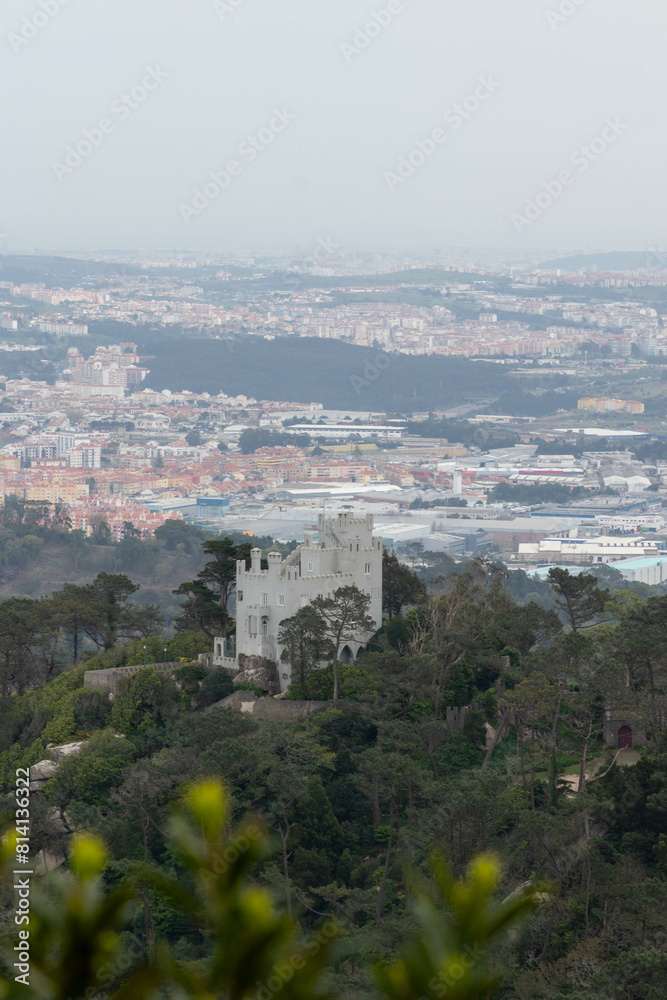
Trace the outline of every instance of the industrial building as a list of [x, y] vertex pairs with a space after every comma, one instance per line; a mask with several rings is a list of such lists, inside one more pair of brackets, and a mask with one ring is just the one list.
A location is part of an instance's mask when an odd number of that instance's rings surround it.
[[645, 584], [651, 586], [658, 585], [667, 581], [667, 552], [660, 556], [647, 556], [629, 559], [609, 564], [610, 568], [618, 570], [627, 581]]
[[656, 556], [665, 549], [665, 541], [645, 536], [621, 537], [603, 535], [596, 537], [548, 537], [537, 543], [520, 543], [519, 548], [519, 559], [529, 562], [538, 562], [611, 563], [618, 562], [624, 558]]

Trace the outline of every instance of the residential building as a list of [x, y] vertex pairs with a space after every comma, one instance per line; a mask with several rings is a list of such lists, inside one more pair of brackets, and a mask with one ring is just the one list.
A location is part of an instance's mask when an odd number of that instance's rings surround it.
[[40, 332], [58, 335], [59, 336], [88, 336], [88, 325], [84, 324], [58, 323], [52, 323], [45, 322], [37, 324]]
[[601, 412], [622, 412], [634, 414], [644, 414], [645, 407], [642, 402], [634, 400], [623, 400], [604, 397], [586, 397], [578, 400], [577, 406], [578, 410], [591, 410]]

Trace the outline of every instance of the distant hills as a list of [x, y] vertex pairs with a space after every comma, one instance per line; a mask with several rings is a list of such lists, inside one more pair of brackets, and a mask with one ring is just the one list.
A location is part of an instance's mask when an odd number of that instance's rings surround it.
[[575, 255], [544, 262], [540, 266], [544, 268], [554, 268], [572, 271], [583, 269], [589, 270], [596, 268], [601, 271], [607, 271], [632, 270], [645, 267], [658, 269], [667, 265], [667, 253], [646, 250], [633, 252], [627, 251], [620, 251], [604, 253]]
[[151, 268], [150, 272], [136, 264], [86, 260], [54, 255], [0, 255], [0, 279], [16, 283], [43, 282], [49, 287], [69, 287], [86, 279], [93, 282], [120, 275], [136, 275], [150, 273], [152, 277], [168, 276], [181, 279], [185, 277], [205, 283], [207, 291], [294, 291], [310, 289], [331, 289], [344, 288], [367, 289], [401, 286], [441, 286], [478, 281], [479, 275], [436, 268], [399, 271], [393, 273], [346, 276], [316, 276], [294, 271], [270, 271], [262, 276], [253, 275], [257, 269], [228, 264], [223, 267], [230, 277], [221, 279], [217, 277], [220, 269], [217, 265], [203, 265], [187, 270], [171, 266]]
[[[311, 289], [338, 289], [342, 288], [361, 289], [369, 289], [402, 286], [441, 286], [462, 283], [470, 283], [480, 280], [480, 275], [466, 272], [448, 271], [441, 268], [430, 268], [426, 269], [413, 269], [377, 274], [319, 276], [293, 271], [272, 271], [262, 278], [242, 281], [233, 281], [235, 285], [245, 285], [259, 291], [266, 289], [298, 290]], [[232, 283], [229, 281], [219, 282], [220, 288], [227, 288]]]
[[[132, 276], [149, 273], [154, 277], [168, 276], [179, 279], [196, 277], [211, 280], [218, 271], [219, 267], [210, 265], [188, 270], [176, 267], [151, 268], [150, 271], [137, 265], [119, 262], [86, 260], [53, 255], [0, 255], [0, 280], [11, 281], [17, 284], [32, 282], [43, 282], [49, 287], [61, 287], [68, 288], [85, 280], [102, 282], [107, 278], [122, 275]], [[251, 270], [228, 264], [224, 269], [234, 276], [244, 278], [251, 274]]]
[[500, 378], [495, 365], [476, 364], [464, 359], [435, 356], [411, 356], [352, 346], [335, 340], [293, 337], [265, 340], [261, 337], [249, 336], [227, 341], [189, 338], [177, 341], [151, 336], [140, 342], [141, 354], [153, 356], [147, 366], [152, 370], [144, 385], [156, 390], [169, 389], [251, 396], [258, 399], [303, 402], [319, 401], [327, 408], [384, 411], [406, 413], [450, 408], [472, 400], [488, 400], [489, 394], [498, 395], [499, 383], [509, 390], [510, 384]]
[[66, 257], [29, 255], [23, 256], [6, 256], [0, 256], [0, 280], [11, 281], [17, 284], [32, 282], [43, 282], [49, 287], [69, 287], [87, 277], [101, 278], [123, 274], [132, 275], [141, 273], [138, 268], [123, 264], [117, 264], [95, 261], [80, 260]]

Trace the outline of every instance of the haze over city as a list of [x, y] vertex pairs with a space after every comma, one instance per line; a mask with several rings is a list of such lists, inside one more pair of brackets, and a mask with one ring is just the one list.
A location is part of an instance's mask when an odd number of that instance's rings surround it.
[[[662, 50], [667, 12], [652, 0], [639, 0], [631, 6], [621, 0], [518, 0], [510, 6], [487, 0], [455, 5], [426, 0], [372, 4], [253, 0], [185, 3], [180, 0], [96, 0], [96, 4], [43, 0], [6, 0], [1, 14], [5, 53], [2, 66], [4, 132], [11, 154], [3, 157], [0, 179], [5, 195], [0, 222], [12, 251], [105, 248], [295, 249], [330, 235], [349, 248], [464, 247], [642, 249], [663, 243], [665, 137], [661, 127], [666, 68]], [[233, 158], [242, 167], [227, 190], [187, 225], [179, 208]], [[518, 230], [512, 219], [568, 166], [575, 181], [533, 224]], [[294, 118], [252, 161], [237, 152], [243, 141], [268, 127], [277, 108]], [[408, 179], [392, 186], [387, 177], [440, 127], [447, 136]], [[111, 123], [103, 141], [70, 172], [58, 175], [57, 164], [105, 118]], [[572, 166], [571, 157], [601, 137], [609, 118], [622, 126], [612, 145], [599, 142], [587, 165]], [[150, 68], [164, 75], [142, 100], [113, 106], [138, 86]], [[494, 82], [478, 107], [473, 97], [481, 79]], [[446, 113], [457, 105], [469, 108], [464, 117]]]

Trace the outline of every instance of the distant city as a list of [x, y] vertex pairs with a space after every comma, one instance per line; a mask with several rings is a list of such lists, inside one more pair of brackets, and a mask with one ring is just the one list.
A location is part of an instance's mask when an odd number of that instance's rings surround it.
[[[118, 541], [130, 527], [146, 538], [169, 519], [187, 520], [203, 528], [299, 541], [316, 526], [319, 512], [373, 514], [376, 536], [404, 555], [407, 542], [458, 559], [491, 550], [508, 566], [531, 569], [550, 564], [609, 563], [634, 580], [655, 583], [667, 578], [667, 562], [658, 558], [667, 544], [662, 505], [667, 486], [662, 359], [667, 355], [667, 305], [659, 307], [667, 277], [650, 256], [631, 269], [607, 270], [545, 266], [521, 270], [497, 260], [495, 267], [390, 257], [353, 260], [329, 254], [325, 263], [316, 248], [313, 257], [276, 259], [237, 256], [191, 260], [184, 258], [5, 258], [5, 272], [35, 272], [42, 280], [3, 280], [2, 327], [16, 338], [0, 345], [0, 481], [3, 497], [66, 506], [72, 529], [90, 534], [102, 518]], [[397, 355], [458, 357], [497, 364], [497, 389], [449, 406], [446, 386], [438, 409], [364, 409], [361, 391], [358, 407], [327, 408], [321, 400], [260, 399], [227, 391], [224, 365], [216, 393], [151, 384], [151, 369], [160, 358], [160, 336], [172, 338], [180, 332], [184, 357], [193, 341], [263, 342], [296, 337], [339, 341], [378, 352], [360, 384], [368, 386]], [[506, 368], [536, 413], [501, 412], [509, 398]], [[618, 396], [589, 394], [592, 385], [617, 388]], [[139, 343], [150, 330], [153, 354], [143, 354]], [[53, 272], [80, 275], [69, 288]], [[136, 330], [136, 340], [106, 338]]]
[[[10, 332], [24, 330], [61, 337], [86, 336], [90, 322], [108, 321], [210, 332], [221, 336], [242, 331], [252, 335], [320, 337], [412, 355], [543, 359], [571, 357], [586, 343], [619, 358], [664, 356], [667, 352], [667, 316], [645, 302], [639, 290], [667, 288], [667, 261], [647, 254], [644, 266], [626, 270], [586, 271], [550, 267], [522, 269], [498, 263], [495, 268], [437, 263], [428, 259], [409, 262], [396, 255], [366, 255], [355, 261], [327, 255], [316, 246], [311, 257], [297, 259], [240, 257], [139, 259], [113, 256], [94, 261], [109, 266], [103, 277], [81, 271], [84, 279], [71, 287], [56, 287], [44, 281], [0, 281], [0, 328]], [[429, 294], [435, 301], [429, 306], [386, 300], [392, 291], [398, 299], [406, 289]], [[605, 290], [638, 290], [637, 301], [605, 301]], [[446, 301], [455, 295], [459, 308]]]

